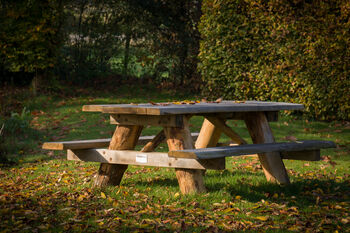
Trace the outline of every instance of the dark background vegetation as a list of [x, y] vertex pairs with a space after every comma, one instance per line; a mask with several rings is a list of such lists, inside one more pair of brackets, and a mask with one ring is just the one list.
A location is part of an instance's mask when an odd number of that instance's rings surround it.
[[115, 83], [133, 81], [135, 77], [159, 84], [165, 82], [174, 86], [185, 86], [192, 82], [191, 89], [198, 89], [200, 80], [196, 68], [199, 45], [199, 34], [197, 28], [201, 10], [201, 1], [140, 1], [136, 0], [130, 1], [107, 0], [89, 1], [84, 0], [74, 1], [57, 0], [35, 1], [1, 1], [0, 36], [1, 59], [0, 68], [2, 75], [1, 84], [22, 85], [40, 85], [44, 88], [52, 88], [53, 80], [64, 81], [76, 85], [92, 85], [97, 79], [102, 80], [114, 79]]
[[240, 0], [203, 0], [203, 15], [200, 25], [201, 39], [200, 68], [203, 79], [208, 87], [204, 90], [208, 93], [223, 96], [227, 98], [281, 101], [303, 103], [306, 108], [305, 113], [312, 117], [325, 120], [340, 119], [350, 119], [350, 1], [344, 0], [307, 0], [248, 1]]
[[[350, 2], [345, 0], [280, 0], [276, 1], [210, 0], [201, 1], [135, 0], [128, 1], [118, 0], [77, 1], [57, 0], [25, 0], [20, 1], [1, 1], [0, 10], [0, 58], [1, 86], [30, 86], [34, 95], [38, 91], [55, 91], [74, 86], [100, 86], [107, 83], [120, 84], [150, 83], [161, 88], [171, 88], [175, 87], [197, 92], [201, 91], [208, 97], [224, 96], [224, 98], [266, 100], [296, 102], [305, 104], [308, 116], [325, 120], [341, 119], [345, 120], [349, 119], [350, 60]], [[11, 111], [2, 106], [1, 111], [2, 115], [9, 115]], [[198, 57], [200, 73], [197, 71]]]
[[350, 2], [345, 0], [279, 0], [275, 1], [211, 0], [198, 1], [142, 0], [98, 0], [94, 1], [82, 0], [71, 1], [63, 0], [25, 0], [17, 1], [1, 0], [0, 6], [0, 123], [14, 116], [25, 116], [33, 96], [46, 96], [57, 95], [61, 97], [78, 95], [77, 89], [85, 88], [117, 90], [121, 85], [129, 85], [133, 88], [150, 85], [162, 89], [172, 89], [211, 98], [223, 97], [227, 99], [281, 101], [301, 103], [307, 107], [304, 113], [310, 118], [325, 120], [348, 120], [350, 116], [349, 92], [350, 86]]

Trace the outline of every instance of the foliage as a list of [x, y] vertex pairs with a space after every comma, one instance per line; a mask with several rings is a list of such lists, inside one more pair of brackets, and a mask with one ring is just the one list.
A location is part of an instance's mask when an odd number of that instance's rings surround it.
[[9, 163], [17, 161], [19, 157], [16, 152], [20, 151], [20, 155], [24, 153], [24, 151], [30, 149], [34, 141], [35, 144], [40, 136], [38, 132], [31, 127], [31, 122], [33, 118], [30, 111], [24, 107], [20, 113], [12, 112], [10, 117], [6, 117], [0, 120], [0, 125], [3, 125], [2, 135], [0, 135], [0, 150], [1, 156], [0, 160], [4, 163]]
[[0, 64], [4, 69], [12, 72], [39, 73], [55, 66], [56, 62], [56, 53], [60, 43], [60, 32], [62, 12], [62, 1], [50, 0], [43, 1], [35, 0], [26, 0], [24, 1], [1, 1], [0, 8], [0, 56], [1, 60]]
[[55, 72], [63, 79], [69, 80], [75, 84], [88, 81], [99, 76], [109, 75], [111, 71], [108, 63], [111, 58], [121, 52], [120, 48], [122, 41], [122, 34], [119, 23], [121, 11], [117, 6], [120, 1], [90, 1], [85, 0], [81, 1], [70, 1], [65, 4], [65, 13], [66, 17], [64, 23], [63, 31], [65, 40], [63, 45], [60, 49], [59, 58], [60, 63]]
[[197, 62], [197, 57], [199, 49], [199, 41], [200, 37], [197, 26], [201, 15], [201, 1], [197, 0], [188, 1], [184, 0], [178, 1], [162, 0], [164, 1], [144, 0], [135, 0], [131, 2], [132, 7], [140, 11], [148, 23], [148, 33], [144, 35], [148, 42], [148, 47], [150, 54], [163, 59], [145, 59], [145, 63], [151, 63], [155, 64], [156, 73], [159, 70], [167, 70], [170, 74], [167, 80], [178, 86], [185, 86], [191, 84], [192, 87], [188, 86], [189, 89], [198, 89], [200, 78], [196, 68]]
[[85, 0], [81, 1], [71, 1], [65, 5], [66, 20], [64, 25], [65, 42], [60, 51], [60, 66], [56, 69], [58, 76], [76, 83], [92, 80], [98, 77], [105, 76], [124, 77], [124, 79], [134, 75], [153, 79], [152, 82], [160, 82], [164, 80], [183, 86], [187, 83], [198, 82], [199, 78], [196, 67], [199, 44], [199, 34], [196, 27], [200, 14], [200, 1], [156, 1], [152, 0], [142, 1], [136, 0], [130, 1], [120, 0], [116, 1], [110, 0], [90, 1]]
[[5, 125], [4, 130], [5, 134], [10, 135], [19, 135], [25, 133], [30, 127], [31, 116], [29, 111], [24, 107], [21, 113], [20, 114], [15, 112], [12, 113], [10, 118], [6, 119], [4, 123]]
[[281, 101], [303, 103], [306, 107], [305, 112], [320, 119], [350, 119], [350, 103], [349, 99], [350, 81], [350, 5], [349, 1], [338, 0], [334, 1], [319, 0], [307, 1], [294, 1], [280, 0], [276, 1], [236, 0], [205, 0], [202, 7], [203, 13], [200, 29], [203, 38], [200, 49], [200, 63], [199, 67], [206, 85], [205, 91], [209, 92], [216, 96], [223, 96], [227, 98]]

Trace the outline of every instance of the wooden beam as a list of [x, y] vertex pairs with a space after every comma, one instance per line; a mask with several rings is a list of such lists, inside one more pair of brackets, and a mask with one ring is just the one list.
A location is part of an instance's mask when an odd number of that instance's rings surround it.
[[198, 169], [202, 170], [206, 169], [221, 170], [225, 169], [224, 162], [224, 158], [203, 160], [175, 158], [168, 157], [168, 153], [154, 152], [146, 152], [148, 153], [137, 151], [119, 150], [97, 149], [87, 149], [83, 150], [67, 150], [67, 159], [69, 160], [91, 162], [96, 162], [114, 164], [119, 164], [145, 166], [165, 167], [174, 168]]
[[[193, 149], [194, 147], [192, 138], [190, 133], [189, 126], [189, 117], [184, 117], [184, 128], [167, 127], [163, 128], [167, 139], [167, 143], [169, 148], [169, 151], [187, 149]], [[176, 177], [177, 177], [181, 192], [184, 194], [205, 192], [206, 190], [204, 185], [203, 176], [201, 170], [195, 169], [190, 169], [176, 168]]]
[[[142, 130], [143, 126], [125, 125], [118, 125], [111, 140], [109, 147], [110, 150], [128, 150], [132, 149], [136, 146], [137, 142]], [[128, 166], [128, 165], [101, 163], [94, 185], [96, 187], [102, 187], [108, 185], [119, 185], [122, 179], [124, 173]]]
[[[109, 146], [111, 139], [112, 138], [105, 138], [107, 139], [103, 139], [81, 140], [72, 141], [50, 142], [46, 142], [42, 145], [42, 149], [51, 150], [62, 150], [73, 149], [71, 150], [80, 149], [100, 148], [104, 148]], [[154, 139], [154, 135], [150, 136], [143, 136], [139, 137], [137, 144], [138, 145], [144, 145], [150, 142]], [[192, 139], [196, 140], [199, 134], [200, 133], [191, 133]]]
[[143, 125], [160, 126], [173, 127], [177, 127], [182, 128], [183, 126], [183, 116], [181, 115], [173, 115], [157, 116], [139, 115], [117, 114], [114, 114], [110, 115], [110, 123], [113, 124], [117, 124], [138, 125]]
[[166, 137], [165, 138], [164, 130], [161, 130], [156, 136], [141, 149], [141, 152], [151, 152], [155, 150], [158, 146], [158, 145], [164, 141]]
[[[211, 116], [218, 117], [222, 119], [231, 120], [244, 120], [246, 115], [246, 112], [231, 112], [229, 113], [222, 113], [206, 114], [203, 116]], [[268, 121], [271, 122], [277, 122], [279, 113], [278, 111], [267, 111], [265, 112], [264, 112]]]
[[298, 151], [282, 152], [281, 155], [282, 159], [293, 160], [313, 161], [320, 161], [321, 157], [320, 156], [320, 150], [318, 149], [314, 149], [316, 150]]
[[201, 148], [214, 147], [216, 146], [220, 138], [222, 131], [208, 120], [206, 119], [204, 119], [200, 132], [195, 144], [195, 148], [197, 149]]
[[103, 139], [83, 140], [70, 141], [52, 142], [46, 142], [42, 145], [42, 149], [51, 150], [57, 150], [76, 149], [82, 149], [95, 148], [99, 148], [108, 147], [111, 140], [111, 138], [106, 138], [108, 139]]
[[[321, 141], [312, 140], [308, 141], [286, 142], [276, 143], [254, 144], [248, 144], [236, 146], [214, 147], [210, 148], [194, 149], [181, 150], [177, 151], [172, 151], [168, 152], [170, 157], [183, 158], [204, 159], [217, 158], [246, 155], [266, 153], [277, 152], [289, 152], [283, 154], [285, 158], [291, 158], [299, 156], [301, 158], [308, 157], [303, 155], [308, 154], [307, 150], [308, 151], [313, 151], [311, 154], [320, 149], [326, 148], [330, 148], [335, 147], [334, 142], [330, 141]], [[273, 154], [270, 156], [278, 156]]]
[[[247, 113], [245, 121], [247, 127], [252, 139], [253, 143], [258, 144], [267, 143], [271, 143], [275, 142], [275, 140], [272, 131], [266, 118], [266, 115], [262, 112], [250, 112], [252, 113]], [[290, 183], [288, 175], [281, 157], [279, 152], [270, 152], [268, 153], [263, 153], [259, 154], [259, 159], [263, 169], [265, 175], [268, 181], [273, 182], [277, 182], [281, 184], [288, 184]]]
[[214, 125], [229, 137], [232, 138], [230, 139], [240, 145], [243, 144], [247, 144], [247, 142], [242, 138], [228, 126], [226, 125], [225, 120], [216, 117], [210, 116], [206, 116], [206, 120], [207, 119]]

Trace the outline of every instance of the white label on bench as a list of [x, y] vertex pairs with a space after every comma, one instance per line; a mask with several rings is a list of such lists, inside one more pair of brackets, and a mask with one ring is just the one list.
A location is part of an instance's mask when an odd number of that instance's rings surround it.
[[141, 154], [136, 154], [136, 162], [143, 163], [147, 163], [147, 154], [143, 154], [145, 153]]

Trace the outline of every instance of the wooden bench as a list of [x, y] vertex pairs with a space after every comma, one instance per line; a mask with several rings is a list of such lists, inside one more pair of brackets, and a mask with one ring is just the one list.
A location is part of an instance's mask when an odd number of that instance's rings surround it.
[[169, 157], [181, 158], [196, 159], [206, 159], [223, 158], [233, 156], [237, 156], [255, 154], [259, 154], [273, 152], [280, 152], [282, 159], [306, 160], [311, 161], [316, 161], [320, 160], [320, 149], [331, 148], [336, 148], [335, 142], [329, 141], [309, 140], [307, 141], [285, 142], [275, 143], [253, 144], [248, 144], [233, 146], [217, 147], [197, 149], [192, 149], [172, 151], [168, 152]]
[[[147, 147], [148, 143], [151, 143], [155, 141], [161, 142], [164, 138], [159, 134], [155, 136], [140, 136], [137, 145], [146, 145], [141, 151], [123, 150], [115, 150], [103, 149], [108, 147], [111, 139], [110, 138], [104, 139], [83, 140], [73, 141], [50, 142], [46, 142], [42, 145], [42, 149], [51, 150], [67, 150], [67, 159], [75, 161], [96, 162], [112, 164], [138, 165], [143, 166], [168, 167], [175, 168], [183, 168], [204, 170], [206, 169], [221, 170], [225, 169], [225, 158], [217, 159], [209, 159], [203, 160], [193, 159], [173, 158], [169, 157], [167, 153], [157, 152], [152, 152], [153, 150], [149, 147]], [[192, 139], [195, 141], [200, 133], [191, 133]]]
[[[112, 138], [108, 138], [106, 139], [102, 139], [80, 140], [71, 141], [51, 142], [46, 142], [42, 145], [42, 149], [51, 150], [65, 150], [69, 149], [73, 150], [82, 149], [101, 148], [105, 148], [109, 146], [111, 139]], [[152, 135], [153, 136], [140, 136], [138, 140], [138, 145], [144, 145], [153, 140], [156, 136]], [[196, 140], [199, 134], [200, 133], [191, 133], [192, 139]]]

